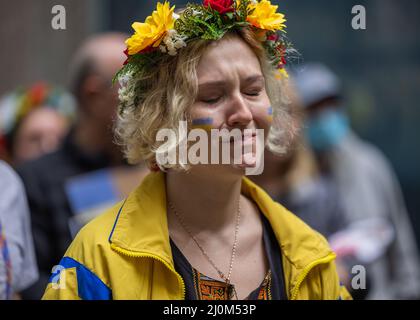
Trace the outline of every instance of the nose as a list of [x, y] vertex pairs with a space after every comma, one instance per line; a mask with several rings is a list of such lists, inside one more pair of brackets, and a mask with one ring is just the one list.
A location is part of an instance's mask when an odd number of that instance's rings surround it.
[[42, 154], [47, 153], [52, 151], [58, 147], [60, 138], [56, 135], [51, 134], [48, 136], [44, 136], [40, 138], [38, 148], [39, 146], [39, 153]]
[[240, 95], [234, 97], [230, 106], [230, 111], [228, 116], [227, 123], [230, 127], [246, 127], [253, 119], [253, 115], [250, 109], [242, 97]]

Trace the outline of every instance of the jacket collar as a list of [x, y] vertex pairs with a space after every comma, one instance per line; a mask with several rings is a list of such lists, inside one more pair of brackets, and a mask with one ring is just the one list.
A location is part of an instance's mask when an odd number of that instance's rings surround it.
[[[166, 205], [165, 174], [158, 172], [149, 174], [138, 188], [130, 195], [122, 206], [115, 222], [114, 227], [110, 235], [109, 240], [112, 244], [134, 253], [154, 255], [173, 266], [173, 261], [169, 239]], [[248, 179], [243, 177], [242, 193], [254, 201], [269, 221], [282, 250], [283, 264], [291, 264], [288, 269], [291, 277], [295, 277], [301, 270], [318, 259], [324, 258], [332, 253], [325, 239], [311, 229], [293, 214], [271, 199], [263, 190]]]
[[120, 209], [109, 239], [111, 243], [123, 249], [136, 253], [153, 255], [157, 256], [173, 266], [173, 262], [169, 238], [168, 225], [166, 213], [166, 201], [165, 178], [164, 173], [159, 172], [148, 174], [138, 188], [130, 194]]

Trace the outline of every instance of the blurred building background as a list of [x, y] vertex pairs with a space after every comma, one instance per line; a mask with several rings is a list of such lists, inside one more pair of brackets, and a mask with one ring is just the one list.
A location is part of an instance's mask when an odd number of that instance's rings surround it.
[[[362, 137], [378, 146], [390, 159], [399, 177], [417, 235], [417, 239], [420, 245], [420, 198], [418, 194], [420, 187], [420, 150], [418, 141], [420, 121], [420, 110], [417, 106], [420, 100], [420, 43], [418, 33], [420, 29], [420, 2], [416, 0], [353, 0], [341, 1], [319, 0], [275, 0], [271, 2], [280, 4], [280, 10], [287, 15], [288, 35], [302, 55], [302, 61], [322, 61], [335, 70], [343, 79], [348, 100], [347, 105], [355, 131]], [[74, 0], [44, 1], [21, 0], [9, 1], [1, 0], [0, 5], [0, 71], [0, 96], [20, 85], [25, 85], [41, 79], [61, 85], [66, 85], [70, 58], [77, 46], [89, 35], [97, 32], [112, 30], [131, 32], [131, 23], [136, 20], [141, 21], [154, 9], [156, 1], [132, 0]], [[367, 29], [355, 31], [351, 26], [353, 5], [364, 5], [367, 12]], [[52, 15], [51, 10], [58, 3], [66, 8], [66, 30], [53, 30], [51, 26]], [[187, 2], [171, 0], [173, 4], [180, 6]]]

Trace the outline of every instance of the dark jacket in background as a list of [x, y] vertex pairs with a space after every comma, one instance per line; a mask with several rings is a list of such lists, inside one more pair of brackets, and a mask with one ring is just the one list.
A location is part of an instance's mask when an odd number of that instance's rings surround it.
[[31, 214], [32, 228], [38, 265], [40, 274], [39, 280], [31, 287], [23, 292], [23, 299], [40, 299], [43, 294], [53, 267], [59, 262], [72, 240], [69, 228], [69, 219], [73, 214], [65, 190], [65, 183], [69, 178], [107, 167], [109, 163], [106, 157], [98, 155], [90, 155], [83, 152], [72, 142], [73, 135], [71, 132], [57, 151], [22, 165], [17, 171], [22, 179], [27, 193]]
[[300, 183], [287, 193], [280, 196], [274, 196], [274, 199], [283, 205], [295, 214], [310, 226], [327, 238], [331, 235], [345, 228], [348, 223], [345, 216], [341, 199], [338, 194], [335, 184], [331, 180], [324, 176], [320, 176]]

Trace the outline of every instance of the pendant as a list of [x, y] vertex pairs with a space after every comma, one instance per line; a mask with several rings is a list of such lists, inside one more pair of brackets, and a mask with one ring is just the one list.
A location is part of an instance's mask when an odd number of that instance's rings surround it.
[[228, 284], [228, 299], [231, 300], [239, 300], [238, 297], [235, 287], [233, 284]]

